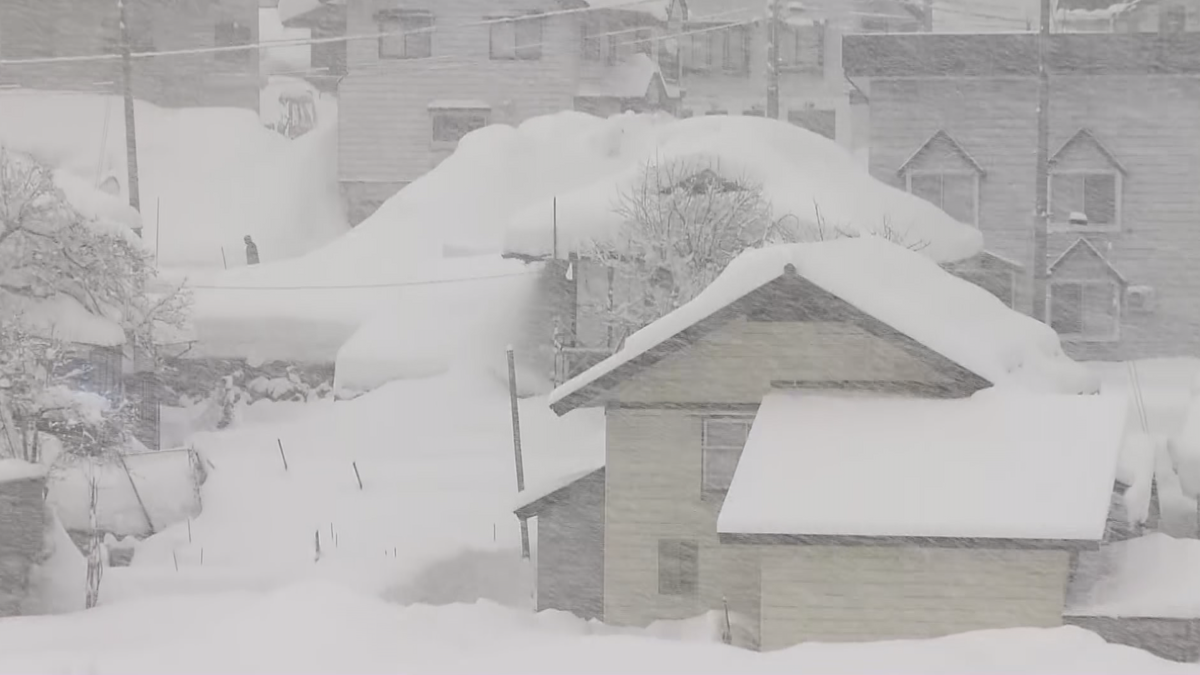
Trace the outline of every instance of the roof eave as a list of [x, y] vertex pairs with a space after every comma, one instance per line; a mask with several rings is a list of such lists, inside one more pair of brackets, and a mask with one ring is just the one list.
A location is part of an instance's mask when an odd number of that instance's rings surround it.
[[853, 547], [857, 546], [890, 547], [912, 546], [926, 548], [988, 549], [1003, 549], [1086, 551], [1098, 550], [1102, 541], [1098, 539], [1044, 539], [1034, 538], [890, 536], [814, 534], [732, 533], [720, 532], [719, 537], [720, 544], [747, 545], [812, 545]]

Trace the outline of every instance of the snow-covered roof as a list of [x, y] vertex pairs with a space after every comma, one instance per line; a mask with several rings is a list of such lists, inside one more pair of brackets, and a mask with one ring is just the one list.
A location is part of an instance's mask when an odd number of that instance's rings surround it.
[[1126, 399], [1118, 396], [1035, 395], [1024, 392], [986, 390], [966, 399], [823, 397], [794, 391], [768, 394], [760, 406], [717, 523], [719, 533], [833, 536], [962, 538], [1097, 541], [1103, 538], [1110, 503], [1116, 463], [1125, 425]]
[[125, 343], [125, 334], [117, 321], [93, 314], [72, 297], [61, 293], [46, 299], [35, 300], [0, 290], [0, 314], [7, 316], [20, 315], [22, 326], [38, 337], [99, 346], [117, 346]]
[[518, 493], [513, 505], [513, 510], [519, 512], [536, 503], [551, 496], [560, 491], [570, 487], [577, 482], [605, 469], [604, 461], [590, 465], [586, 468], [570, 472], [560, 476], [529, 487], [525, 490]]
[[427, 107], [431, 110], [489, 110], [493, 107], [486, 101], [474, 99], [462, 99], [460, 100], [435, 100], [429, 103]]
[[[597, 77], [581, 78], [576, 93], [578, 97], [606, 97], [626, 99], [643, 98], [656, 78], [661, 78], [661, 72], [657, 63], [645, 54], [639, 53], [612, 66], [603, 68]], [[668, 87], [668, 96], [675, 97], [679, 95], [679, 87]]]
[[587, 251], [593, 242], [613, 239], [622, 233], [627, 223], [615, 207], [624, 195], [635, 194], [649, 170], [678, 163], [709, 168], [730, 180], [760, 186], [775, 218], [795, 224], [801, 232], [816, 232], [821, 222], [831, 228], [857, 234], [890, 233], [913, 245], [921, 245], [921, 253], [942, 263], [970, 258], [982, 250], [983, 242], [979, 229], [958, 222], [933, 204], [872, 177], [856, 158], [830, 139], [786, 122], [757, 116], [697, 116], [620, 130], [629, 140], [618, 143], [612, 150], [589, 181], [562, 189], [510, 216], [504, 236], [504, 252], [531, 257], [548, 256], [556, 240], [560, 253]]
[[1146, 617], [1200, 619], [1200, 541], [1193, 539], [1177, 539], [1162, 533], [1153, 533], [1146, 536], [1107, 545], [1099, 552], [1082, 554], [1079, 569], [1069, 589], [1067, 606], [1064, 613], [1073, 616]]
[[628, 337], [621, 350], [552, 391], [549, 401], [560, 412], [585, 404], [590, 397], [583, 389], [632, 362], [640, 356], [787, 272], [789, 265], [800, 276], [870, 316], [890, 326], [995, 385], [1017, 385], [1029, 390], [1062, 393], [1092, 393], [1100, 390], [1097, 376], [1064, 354], [1057, 334], [1050, 327], [1010, 308], [986, 290], [954, 276], [924, 256], [876, 237], [861, 237], [806, 244], [781, 245], [748, 251], [737, 257], [713, 283], [690, 302]]
[[46, 477], [47, 469], [44, 465], [35, 464], [15, 459], [0, 459], [0, 483], [21, 481]]
[[678, 0], [587, 0], [586, 4], [590, 7], [596, 9], [611, 9], [644, 14], [658, 21], [667, 21], [672, 4]]

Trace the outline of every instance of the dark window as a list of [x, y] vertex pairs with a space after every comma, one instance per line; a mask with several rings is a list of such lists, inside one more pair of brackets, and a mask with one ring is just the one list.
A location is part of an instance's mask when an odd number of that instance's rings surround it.
[[1064, 224], [1070, 221], [1072, 214], [1079, 213], [1086, 215], [1089, 226], [1102, 227], [1111, 227], [1118, 224], [1117, 201], [1117, 178], [1115, 174], [1103, 172], [1071, 172], [1052, 174], [1050, 184], [1052, 221], [1057, 224]]
[[1056, 281], [1051, 283], [1050, 298], [1050, 322], [1053, 329], [1064, 337], [1087, 340], [1100, 340], [1113, 339], [1117, 336], [1120, 315], [1119, 298], [1116, 284], [1108, 281]]
[[1161, 30], [1164, 33], [1174, 34], [1187, 32], [1187, 7], [1179, 5], [1175, 5], [1166, 8], [1163, 12]]
[[[230, 47], [250, 45], [253, 41], [253, 36], [251, 27], [232, 20], [218, 22], [214, 30], [214, 46], [219, 47]], [[241, 64], [252, 62], [257, 59], [257, 50], [243, 49], [242, 50], [215, 52], [214, 56], [218, 60], [226, 63]]]
[[694, 596], [698, 591], [699, 583], [699, 546], [695, 540], [663, 539], [658, 541], [658, 578], [659, 594], [675, 596]]
[[596, 24], [586, 21], [583, 25], [582, 46], [583, 56], [585, 60], [598, 62], [604, 60], [604, 37]]
[[441, 109], [432, 111], [432, 141], [437, 144], [451, 144], [456, 143], [469, 133], [488, 125], [490, 121], [490, 111], [483, 109]]
[[538, 60], [542, 58], [543, 26], [543, 18], [532, 15], [502, 19], [490, 25], [490, 58], [498, 60]]
[[702, 433], [702, 491], [707, 494], [722, 493], [728, 490], [733, 479], [736, 468], [750, 431], [752, 419], [747, 417], [711, 417], [703, 420]]
[[405, 11], [379, 13], [378, 18], [379, 36], [379, 59], [413, 59], [428, 58], [432, 56], [432, 47], [434, 20], [432, 15], [427, 12]]
[[652, 30], [645, 28], [635, 30], [634, 39], [634, 44], [635, 52], [645, 54], [648, 56], [652, 56], [654, 52], [654, 42]]
[[778, 54], [780, 66], [785, 69], [820, 70], [824, 63], [824, 24], [814, 24], [810, 26], [801, 26], [785, 25], [780, 28]]
[[976, 224], [976, 203], [975, 186], [978, 177], [972, 173], [956, 173], [914, 172], [910, 177], [911, 193], [935, 205], [960, 222], [967, 224]]
[[723, 70], [731, 73], [749, 74], [749, 32], [746, 26], [739, 25], [722, 28], [714, 26], [692, 25], [686, 29], [690, 31], [702, 31], [681, 38], [680, 44], [683, 67], [685, 71]]
[[836, 139], [836, 111], [830, 110], [793, 110], [788, 113], [789, 122], [831, 139]]

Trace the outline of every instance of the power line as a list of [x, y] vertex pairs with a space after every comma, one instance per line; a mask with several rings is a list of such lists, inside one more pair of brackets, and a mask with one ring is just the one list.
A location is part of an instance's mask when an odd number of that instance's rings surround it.
[[438, 285], [443, 284], [529, 276], [538, 273], [531, 271], [524, 272], [445, 279], [418, 281], [371, 284], [284, 286], [228, 286], [206, 285], [187, 285], [188, 288], [197, 290], [238, 291], [302, 291], [325, 290], [359, 290], [393, 288]]
[[[166, 56], [178, 56], [225, 53], [299, 46], [307, 46], [365, 40], [376, 40], [386, 37], [402, 37], [421, 34], [433, 34], [439, 30], [438, 25], [429, 28], [316, 38], [306, 38], [260, 41], [239, 45], [152, 51], [132, 52], [132, 58], [139, 59]], [[623, 9], [660, 0], [632, 0], [621, 4], [598, 7], [586, 7], [547, 11], [538, 13], [488, 19], [441, 27], [440, 30], [480, 27], [521, 21], [534, 20], [604, 10]], [[0, 60], [0, 66], [10, 66], [116, 60], [121, 59], [122, 54], [100, 54]]]

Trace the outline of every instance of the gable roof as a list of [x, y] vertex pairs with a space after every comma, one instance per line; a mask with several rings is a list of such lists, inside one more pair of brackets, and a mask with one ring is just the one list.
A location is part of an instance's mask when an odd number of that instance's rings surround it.
[[1103, 264], [1107, 271], [1123, 285], [1128, 285], [1128, 281], [1094, 245], [1085, 238], [1080, 237], [1049, 265], [1048, 270], [1049, 274], [1053, 275], [1057, 268], [1070, 258], [1079, 255], [1089, 255]]
[[986, 171], [963, 146], [943, 130], [938, 130], [924, 143], [896, 170], [899, 175], [905, 174], [913, 163], [938, 142], [948, 143], [953, 151], [972, 167], [981, 176], [986, 175]]
[[519, 518], [524, 519], [537, 516], [549, 507], [570, 500], [574, 493], [592, 479], [598, 479], [602, 485], [605, 477], [605, 466], [600, 466], [571, 474], [545, 486], [519, 493], [517, 502], [514, 509], [514, 513]]
[[734, 260], [712, 284], [688, 303], [628, 337], [620, 351], [557, 388], [548, 399], [553, 410], [560, 415], [587, 404], [626, 379], [695, 342], [714, 327], [750, 311], [757, 299], [750, 295], [782, 278], [785, 285], [776, 284], [767, 291], [801, 293], [807, 284], [785, 284], [788, 278], [800, 277], [810, 286], [836, 297], [868, 318], [965, 370], [981, 384], [1016, 384], [1030, 389], [1066, 393], [1091, 393], [1099, 389], [1095, 376], [1063, 353], [1057, 334], [1045, 324], [1010, 309], [988, 291], [956, 277], [922, 255], [874, 236], [804, 244], [791, 244], [747, 251]]
[[1128, 174], [1127, 170], [1111, 151], [1089, 130], [1085, 128], [1081, 128], [1069, 139], [1050, 157], [1049, 162], [1051, 168], [1071, 148], [1081, 143], [1089, 143], [1094, 147], [1116, 168], [1124, 175]]

